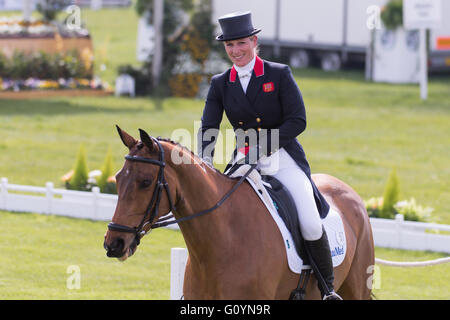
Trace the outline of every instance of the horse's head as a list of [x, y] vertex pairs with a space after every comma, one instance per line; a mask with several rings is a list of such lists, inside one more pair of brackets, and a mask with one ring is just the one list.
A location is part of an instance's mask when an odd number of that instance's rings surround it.
[[104, 247], [107, 251], [107, 257], [116, 257], [123, 261], [134, 253], [141, 239], [151, 228], [152, 223], [169, 212], [174, 208], [175, 199], [171, 197], [176, 195], [176, 182], [174, 174], [166, 164], [164, 148], [157, 139], [150, 137], [144, 130], [140, 129], [140, 140], [137, 140], [124, 131], [117, 127], [121, 139], [129, 151], [122, 169], [116, 174], [118, 201], [114, 215], [105, 235]]

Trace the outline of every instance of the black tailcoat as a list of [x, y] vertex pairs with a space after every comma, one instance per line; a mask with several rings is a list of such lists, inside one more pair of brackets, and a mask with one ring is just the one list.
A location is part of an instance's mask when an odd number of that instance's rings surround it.
[[[213, 158], [215, 138], [206, 138], [203, 134], [210, 129], [219, 130], [224, 110], [235, 132], [239, 129], [244, 130], [254, 129], [268, 132], [269, 138], [271, 129], [279, 129], [279, 148], [284, 148], [287, 152], [304, 172], [311, 181], [318, 210], [323, 219], [329, 211], [329, 205], [320, 193], [311, 178], [311, 171], [304, 150], [296, 138], [306, 129], [306, 114], [302, 96], [289, 67], [286, 65], [262, 60], [257, 56], [251, 78], [245, 94], [241, 85], [236, 71], [233, 67], [221, 74], [216, 75], [212, 78], [202, 117], [202, 124], [199, 134], [199, 156]], [[270, 148], [270, 142], [268, 142], [267, 155], [277, 151]], [[210, 154], [205, 154], [205, 150], [210, 150]]]

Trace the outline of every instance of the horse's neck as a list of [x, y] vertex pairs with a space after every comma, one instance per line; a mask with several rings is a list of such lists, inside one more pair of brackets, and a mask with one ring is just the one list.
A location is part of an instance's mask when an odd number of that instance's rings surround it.
[[[183, 165], [177, 166], [177, 173], [179, 189], [178, 194], [180, 203], [177, 207], [176, 218], [190, 216], [194, 214], [213, 207], [231, 189], [235, 182], [212, 169], [202, 162], [194, 165]], [[218, 208], [200, 217], [180, 223], [179, 227], [182, 232], [192, 258], [205, 256], [205, 252], [211, 253], [213, 248], [222, 247], [226, 245], [226, 240], [231, 232], [229, 220], [232, 218], [232, 211], [227, 209], [230, 206], [229, 199]]]

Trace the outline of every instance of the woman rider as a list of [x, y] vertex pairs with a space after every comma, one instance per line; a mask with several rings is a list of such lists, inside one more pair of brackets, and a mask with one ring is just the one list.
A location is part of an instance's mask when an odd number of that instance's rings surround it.
[[326, 288], [319, 281], [319, 288], [324, 299], [342, 299], [334, 292], [333, 285], [334, 278], [331, 254], [326, 233], [320, 220], [328, 214], [329, 206], [311, 179], [310, 168], [302, 147], [296, 137], [306, 129], [306, 114], [302, 96], [289, 67], [285, 65], [262, 60], [257, 54], [257, 33], [262, 30], [253, 28], [250, 11], [229, 14], [219, 18], [222, 33], [215, 39], [223, 42], [227, 55], [233, 64], [232, 68], [212, 78], [203, 113], [201, 127], [199, 131], [199, 156], [212, 165], [215, 144], [224, 110], [236, 134], [237, 147], [234, 153], [235, 160], [239, 150], [247, 155], [246, 159], [256, 161], [261, 174], [274, 176], [289, 190], [296, 204], [302, 235], [314, 261], [325, 281]]

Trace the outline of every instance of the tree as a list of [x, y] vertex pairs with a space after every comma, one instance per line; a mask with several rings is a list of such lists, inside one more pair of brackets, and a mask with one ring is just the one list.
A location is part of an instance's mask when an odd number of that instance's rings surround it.
[[403, 1], [401, 0], [390, 0], [386, 5], [386, 6], [382, 8], [381, 15], [381, 19], [386, 28], [391, 30], [395, 30], [395, 29], [403, 24]]
[[[157, 93], [158, 96], [167, 96], [169, 95], [167, 83], [171, 76], [171, 72], [176, 62], [176, 57], [181, 51], [179, 39], [175, 36], [181, 26], [183, 26], [183, 14], [193, 9], [193, 0], [165, 0], [164, 4], [163, 33], [163, 50], [162, 55], [163, 59], [161, 69], [162, 70], [159, 81], [159, 85], [157, 88], [153, 88], [152, 93]], [[149, 13], [150, 24], [153, 24], [153, 0], [137, 0], [136, 4], [136, 8], [139, 15], [142, 15], [148, 11]], [[151, 57], [149, 57], [150, 60], [146, 67], [152, 69], [152, 64]]]
[[[203, 84], [208, 84], [212, 75], [224, 71], [221, 67], [223, 63], [222, 57], [211, 62], [211, 53], [223, 51], [221, 44], [215, 41], [215, 26], [211, 20], [212, 13], [211, 0], [164, 0], [163, 37], [163, 60], [161, 66], [161, 72], [159, 80], [159, 86], [153, 86], [150, 92], [155, 98], [156, 103], [161, 102], [161, 98], [170, 95], [188, 97], [193, 97], [198, 95]], [[138, 0], [136, 4], [137, 11], [140, 15], [149, 12], [149, 23], [153, 24], [153, 0]], [[153, 59], [151, 55], [143, 67], [152, 70]], [[211, 66], [218, 70], [212, 70]]]

